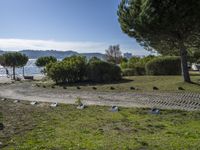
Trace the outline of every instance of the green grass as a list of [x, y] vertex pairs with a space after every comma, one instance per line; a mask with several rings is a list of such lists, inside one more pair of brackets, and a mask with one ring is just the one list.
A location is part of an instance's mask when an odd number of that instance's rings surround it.
[[162, 110], [160, 115], [153, 115], [149, 113], [149, 109], [135, 108], [120, 108], [120, 111], [115, 113], [109, 112], [109, 107], [95, 106], [90, 106], [83, 110], [77, 110], [74, 105], [60, 105], [56, 108], [50, 108], [47, 103], [37, 106], [32, 106], [27, 102], [23, 102], [16, 104], [10, 101], [6, 102], [0, 102], [0, 106], [3, 106], [3, 115], [5, 119], [3, 120], [6, 127], [4, 130], [4, 134], [0, 134], [0, 141], [2, 141], [4, 145], [3, 149], [14, 150], [14, 149], [27, 150], [50, 149], [54, 150], [73, 149], [77, 150], [82, 149], [114, 150], [119, 149], [121, 150], [126, 149], [200, 149], [200, 119], [200, 112], [188, 112], [172, 110]]
[[[155, 86], [159, 88], [159, 91], [178, 91], [178, 87], [182, 87], [185, 91], [192, 92], [199, 92], [200, 90], [200, 75], [196, 73], [191, 76], [193, 83], [194, 84], [184, 83], [182, 77], [180, 76], [140, 76], [126, 77], [120, 82], [113, 83], [109, 84], [97, 84], [85, 83], [81, 83], [62, 85], [64, 86], [69, 90], [98, 91], [103, 91], [108, 92], [112, 91], [125, 92], [133, 92], [133, 90], [130, 90], [130, 87], [134, 87], [139, 90], [136, 91], [153, 91], [153, 87]], [[46, 85], [47, 88], [51, 88], [51, 87], [54, 83], [51, 81], [47, 80], [47, 81], [42, 82], [39, 84]], [[64, 87], [56, 86], [55, 85], [55, 89], [63, 88]], [[111, 90], [111, 87], [114, 87], [114, 90]], [[79, 88], [81, 89], [77, 89], [77, 86], [81, 87]], [[96, 89], [92, 88], [95, 87]]]

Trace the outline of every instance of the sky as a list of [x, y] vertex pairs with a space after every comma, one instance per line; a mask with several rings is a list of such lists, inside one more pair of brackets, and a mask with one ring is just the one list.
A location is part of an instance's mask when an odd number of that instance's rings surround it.
[[120, 0], [0, 0], [0, 50], [21, 50], [25, 49], [46, 50], [54, 49], [59, 50], [74, 50], [78, 52], [99, 52], [104, 53], [107, 48], [111, 45], [119, 44], [123, 53], [130, 52], [136, 55], [144, 55], [149, 53], [136, 43], [135, 39], [129, 37], [122, 32], [118, 21], [117, 10]]

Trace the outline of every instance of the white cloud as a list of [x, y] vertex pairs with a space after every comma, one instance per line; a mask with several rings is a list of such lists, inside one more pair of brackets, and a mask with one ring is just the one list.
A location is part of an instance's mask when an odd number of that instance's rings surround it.
[[63, 42], [51, 40], [36, 40], [18, 39], [0, 39], [0, 49], [5, 50], [14, 51], [26, 49], [41, 50], [53, 50], [51, 49], [58, 50], [63, 50], [61, 51], [70, 50], [76, 50], [79, 52], [104, 52], [107, 47], [109, 46], [104, 43], [92, 42], [73, 42], [63, 41]]
[[[62, 50], [60, 51], [72, 50], [76, 51], [80, 53], [83, 53], [88, 52], [86, 53], [93, 52], [97, 52], [104, 53], [105, 51], [109, 46], [110, 45], [119, 44], [117, 43], [111, 43], [91, 42], [75, 42], [63, 41], [45, 40], [41, 40], [21, 39], [12, 39], [0, 38], [0, 50], [16, 51], [21, 50], [27, 49], [36, 50]], [[130, 52], [136, 55], [145, 55], [149, 53], [141, 48], [137, 49], [131, 48], [134, 46], [132, 45], [126, 45], [120, 44], [120, 45], [122, 52]]]

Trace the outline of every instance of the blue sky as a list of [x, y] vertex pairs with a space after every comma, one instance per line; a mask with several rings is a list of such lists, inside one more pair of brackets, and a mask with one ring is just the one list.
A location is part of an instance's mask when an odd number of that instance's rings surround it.
[[132, 52], [133, 54], [140, 55], [146, 54], [148, 53], [136, 43], [134, 39], [130, 38], [121, 31], [117, 18], [117, 8], [120, 0], [0, 0], [0, 49], [7, 50], [36, 49], [46, 50], [44, 49], [70, 50], [75, 50], [79, 52], [100, 52], [104, 53], [105, 49], [110, 45], [116, 44], [120, 44], [122, 52]]

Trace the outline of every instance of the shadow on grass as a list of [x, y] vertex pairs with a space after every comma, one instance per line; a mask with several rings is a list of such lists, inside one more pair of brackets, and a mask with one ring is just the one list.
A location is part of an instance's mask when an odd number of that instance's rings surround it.
[[76, 86], [92, 86], [103, 85], [107, 85], [111, 84], [109, 85], [115, 84], [128, 83], [133, 81], [135, 80], [126, 79], [122, 79], [119, 81], [109, 82], [105, 82], [101, 83], [97, 82], [86, 81], [71, 83], [60, 83], [56, 85], [61, 86], [73, 86], [71, 87]]
[[192, 80], [191, 84], [195, 85], [200, 86], [200, 83], [198, 82], [193, 82]]

